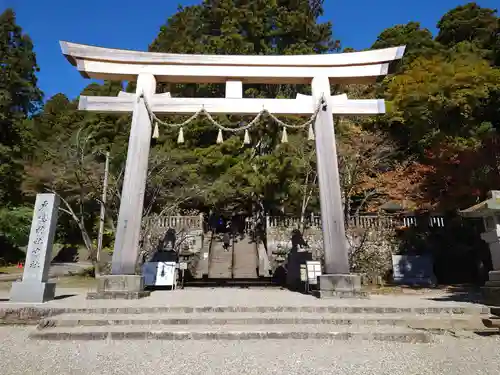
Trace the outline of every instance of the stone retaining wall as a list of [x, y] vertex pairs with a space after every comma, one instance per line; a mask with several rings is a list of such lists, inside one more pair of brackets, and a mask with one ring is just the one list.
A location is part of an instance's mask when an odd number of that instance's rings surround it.
[[[368, 274], [367, 276], [371, 279], [377, 276], [381, 276], [391, 268], [391, 258], [394, 248], [389, 236], [391, 229], [383, 227], [362, 228], [353, 226], [346, 229], [347, 235], [347, 245], [350, 253], [351, 263], [355, 271]], [[292, 247], [291, 238], [293, 230], [297, 228], [297, 220], [291, 222], [291, 226], [286, 226], [286, 222], [280, 223], [283, 225], [273, 225], [272, 221], [266, 230], [267, 242], [267, 250], [271, 271], [273, 272], [286, 261], [288, 253]], [[309, 247], [300, 250], [311, 252], [313, 260], [318, 260], [322, 261], [324, 256], [323, 246], [322, 229], [320, 226], [314, 225], [304, 229], [303, 237]], [[363, 259], [368, 259], [366, 263], [372, 264], [363, 264]]]

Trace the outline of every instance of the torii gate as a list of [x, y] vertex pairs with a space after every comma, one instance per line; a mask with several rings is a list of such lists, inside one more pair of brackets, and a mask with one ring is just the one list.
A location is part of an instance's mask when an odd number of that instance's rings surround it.
[[[133, 113], [112, 264], [112, 275], [134, 275], [139, 249], [139, 240], [152, 128], [151, 120], [144, 99], [144, 97], [155, 114], [192, 114], [204, 107], [208, 113], [219, 114], [227, 113], [244, 115], [257, 114], [264, 108], [274, 115], [312, 115], [322, 97], [325, 103], [315, 119], [316, 144], [326, 275], [320, 281], [320, 287], [326, 295], [348, 294], [353, 290], [359, 289], [359, 277], [350, 275], [341, 196], [333, 115], [372, 115], [385, 113], [384, 99], [349, 100], [346, 95], [331, 96], [330, 84], [372, 83], [389, 73], [393, 62], [402, 58], [405, 46], [370, 51], [335, 54], [278, 56], [202, 55], [155, 53], [103, 48], [61, 41], [62, 52], [72, 65], [77, 67], [83, 77], [110, 80], [137, 80], [136, 94], [121, 93], [116, 97], [80, 97], [79, 109], [107, 113]], [[226, 83], [225, 98], [171, 98], [169, 94], [155, 94], [157, 82], [192, 83]], [[243, 98], [242, 86], [246, 83], [273, 84], [312, 84], [312, 97], [301, 95], [294, 99], [265, 99]]]

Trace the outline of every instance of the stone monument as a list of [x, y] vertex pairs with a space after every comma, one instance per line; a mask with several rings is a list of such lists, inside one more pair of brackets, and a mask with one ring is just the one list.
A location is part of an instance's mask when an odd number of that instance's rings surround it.
[[488, 244], [490, 250], [493, 268], [489, 273], [489, 280], [482, 289], [483, 294], [488, 305], [500, 306], [500, 191], [494, 190], [489, 192], [489, 198], [488, 199], [460, 212], [461, 216], [471, 218], [482, 218], [483, 220], [485, 231], [481, 234], [481, 238]]
[[15, 302], [41, 303], [54, 299], [55, 295], [55, 283], [48, 282], [49, 270], [52, 254], [53, 243], [58, 217], [59, 197], [54, 194], [37, 194], [28, 245], [27, 247], [25, 267], [22, 280], [14, 282], [12, 286], [10, 301]]

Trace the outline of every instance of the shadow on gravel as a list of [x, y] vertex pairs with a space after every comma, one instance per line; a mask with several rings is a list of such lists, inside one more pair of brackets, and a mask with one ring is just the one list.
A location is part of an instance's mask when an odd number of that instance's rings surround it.
[[500, 330], [496, 331], [478, 331], [474, 332], [477, 336], [486, 337], [493, 337], [500, 336]]
[[463, 302], [483, 304], [484, 300], [480, 290], [478, 287], [468, 286], [458, 286], [456, 287], [448, 287], [443, 290], [448, 294], [441, 296], [428, 298], [429, 300], [438, 301], [459, 302]]
[[72, 297], [77, 296], [77, 294], [66, 294], [62, 295], [59, 295], [54, 298], [54, 300], [61, 300]]
[[[54, 298], [54, 300], [61, 300], [72, 297], [77, 296], [77, 294], [66, 294], [62, 295], [59, 295]], [[0, 302], [10, 302], [10, 299], [8, 298], [0, 298]]]

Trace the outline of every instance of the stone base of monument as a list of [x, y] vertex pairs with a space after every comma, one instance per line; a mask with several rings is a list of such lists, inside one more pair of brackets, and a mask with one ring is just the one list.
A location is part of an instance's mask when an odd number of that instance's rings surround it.
[[318, 289], [317, 296], [320, 298], [369, 298], [369, 294], [361, 291], [361, 279], [360, 275], [350, 274], [326, 274], [318, 277]]
[[144, 278], [140, 275], [104, 275], [96, 277], [97, 283], [97, 292], [89, 292], [87, 295], [87, 299], [138, 299], [146, 297], [150, 295], [150, 292], [144, 290]]
[[486, 282], [484, 287], [481, 288], [484, 300], [487, 305], [494, 306], [500, 306], [500, 270], [494, 270], [489, 272], [489, 281]]
[[49, 301], [55, 299], [55, 290], [56, 284], [51, 282], [27, 281], [17, 281], [12, 284], [10, 298], [10, 302], [31, 303], [41, 303]]
[[500, 286], [489, 286], [487, 285], [481, 288], [481, 289], [485, 304], [491, 306], [495, 306], [500, 307]]

